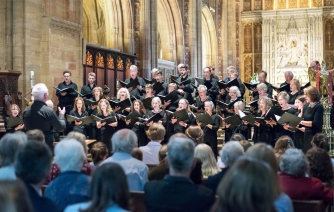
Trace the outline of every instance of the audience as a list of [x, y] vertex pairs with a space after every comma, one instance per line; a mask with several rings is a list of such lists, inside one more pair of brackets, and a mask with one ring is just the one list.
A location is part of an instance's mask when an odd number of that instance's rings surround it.
[[[0, 180], [0, 211], [3, 212], [11, 212], [9, 211], [18, 212], [33, 212], [32, 208], [28, 194], [24, 184], [19, 180]], [[2, 208], [4, 203], [1, 202], [1, 200], [6, 197], [8, 197], [7, 201], [12, 204], [12, 209], [7, 208], [9, 209]]]
[[163, 180], [159, 181], [154, 180], [146, 183], [145, 188], [144, 199], [147, 211], [183, 211], [181, 212], [190, 211], [194, 212], [199, 211], [208, 211], [213, 203], [214, 201], [214, 193], [209, 189], [199, 185], [195, 185], [189, 178], [192, 169], [195, 165], [194, 154], [195, 146], [193, 141], [188, 138], [181, 137], [173, 135], [168, 142], [168, 156], [167, 158], [169, 166], [169, 175], [166, 175]]
[[307, 177], [305, 176], [309, 169], [309, 165], [306, 158], [301, 150], [291, 148], [285, 151], [281, 158], [279, 165], [282, 172], [279, 175], [280, 180], [283, 192], [287, 194], [291, 199], [296, 200], [323, 200], [329, 204], [333, 205], [333, 190], [325, 187], [319, 179], [312, 177]]
[[328, 154], [325, 150], [318, 148], [311, 148], [306, 154], [306, 158], [308, 159], [310, 168], [309, 173], [311, 177], [314, 177], [319, 179], [329, 187], [333, 187], [333, 171], [331, 162], [330, 158]]
[[134, 159], [135, 158], [140, 161], [143, 161], [143, 153], [141, 149], [137, 147], [135, 147], [132, 152], [131, 155]]
[[145, 183], [148, 181], [147, 175], [148, 173], [148, 168], [146, 164], [132, 157], [131, 154], [134, 148], [138, 146], [136, 134], [132, 130], [126, 129], [122, 129], [113, 134], [111, 139], [112, 145], [112, 149], [115, 153], [113, 155], [102, 162], [101, 165], [106, 163], [113, 162], [119, 164], [123, 169], [127, 177], [128, 186], [131, 191], [143, 191]]
[[198, 144], [195, 149], [195, 155], [194, 153], [195, 158], [197, 158], [201, 160], [202, 164], [201, 168], [202, 170], [202, 174], [204, 178], [208, 178], [208, 176], [211, 176], [217, 174], [220, 170], [216, 163], [216, 159], [215, 158], [212, 150], [211, 147], [206, 144]]
[[68, 206], [65, 210], [65, 212], [85, 212], [106, 211], [110, 211], [125, 212], [129, 207], [129, 190], [128, 185], [126, 180], [126, 176], [121, 166], [115, 163], [110, 162], [102, 165], [96, 168], [93, 175], [91, 185], [90, 201], [88, 202], [80, 203]]
[[58, 166], [60, 168], [61, 172], [47, 187], [45, 191], [45, 196], [52, 200], [63, 210], [69, 205], [86, 201], [89, 197], [90, 189], [90, 179], [85, 175], [80, 172], [83, 164], [86, 159], [86, 155], [83, 146], [76, 140], [72, 138], [65, 138], [55, 146], [55, 162]]
[[[329, 143], [327, 135], [323, 133], [318, 133], [314, 135], [311, 142], [312, 148], [319, 148], [324, 149], [328, 154], [329, 150]], [[334, 169], [334, 159], [332, 158], [331, 157], [331, 162]]]
[[276, 182], [272, 188], [273, 189], [279, 191], [280, 193], [279, 197], [274, 201], [275, 207], [277, 212], [293, 212], [293, 208], [291, 199], [284, 193], [282, 193], [279, 184], [279, 179], [277, 174], [278, 172], [278, 165], [276, 157], [272, 147], [263, 143], [259, 143], [257, 144], [256, 144], [251, 147], [246, 151], [245, 156], [262, 161], [268, 163], [272, 170], [275, 182]]
[[284, 153], [287, 149], [291, 148], [295, 148], [294, 144], [292, 140], [289, 136], [283, 136], [279, 137], [275, 145], [274, 149], [275, 155], [277, 159], [278, 163], [280, 159], [280, 158]]
[[242, 146], [244, 148], [244, 152], [246, 152], [248, 148], [252, 146], [252, 144], [247, 140], [240, 140], [239, 142]]
[[31, 141], [26, 143], [23, 147], [19, 149], [17, 157], [15, 163], [15, 172], [17, 177], [21, 179], [24, 183], [29, 195], [31, 203], [35, 212], [46, 212], [44, 211], [53, 212], [58, 212], [62, 211], [56, 204], [49, 199], [41, 196], [41, 188], [50, 169], [52, 160], [52, 153], [49, 147], [44, 143], [35, 141]]
[[14, 133], [8, 133], [3, 136], [0, 141], [0, 166], [1, 164], [0, 173], [0, 180], [15, 180], [16, 178], [14, 166], [15, 158], [18, 151], [20, 147], [22, 147], [26, 142], [26, 140], [20, 136], [17, 136], [18, 132]]
[[246, 140], [244, 136], [242, 134], [238, 133], [234, 133], [231, 137], [230, 140], [237, 141]]
[[195, 145], [201, 144], [204, 143], [204, 133], [202, 129], [200, 128], [202, 127], [192, 125], [190, 126], [186, 129], [185, 134], [188, 138], [192, 139], [195, 143]]
[[35, 130], [28, 130], [26, 133], [28, 141], [35, 140], [33, 141], [45, 142], [45, 137], [42, 131], [38, 129], [33, 129]]
[[242, 146], [241, 145], [238, 141], [230, 141], [225, 144], [220, 152], [220, 156], [221, 160], [225, 165], [225, 168], [221, 169], [223, 170], [217, 174], [213, 176], [208, 177], [206, 184], [206, 188], [207, 187], [214, 191], [215, 194], [220, 181], [223, 179], [227, 172], [234, 163], [239, 157], [244, 155], [244, 151]]
[[255, 159], [245, 158], [241, 158], [234, 164], [220, 183], [217, 192], [218, 198], [215, 205], [211, 211], [216, 212], [221, 212], [225, 211], [232, 212], [272, 212], [276, 211], [274, 207], [274, 202], [279, 195], [279, 191], [272, 188], [277, 188], [277, 179], [275, 174], [267, 163]]
[[143, 154], [143, 162], [146, 164], [151, 164], [156, 165], [154, 164], [159, 164], [158, 152], [162, 145], [160, 144], [164, 138], [166, 131], [163, 125], [157, 123], [153, 123], [149, 128], [147, 132], [147, 136], [152, 140], [145, 146], [138, 147], [142, 150]]
[[92, 168], [93, 169], [96, 167], [103, 161], [107, 158], [108, 154], [108, 150], [106, 145], [102, 142], [96, 142], [98, 143], [94, 143], [90, 151], [92, 159], [92, 163], [91, 161], [90, 165]]

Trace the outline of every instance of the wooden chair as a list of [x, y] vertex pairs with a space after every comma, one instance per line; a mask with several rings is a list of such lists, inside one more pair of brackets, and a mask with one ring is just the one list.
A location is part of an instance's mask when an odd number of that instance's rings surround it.
[[130, 191], [130, 211], [135, 212], [146, 212], [146, 207], [144, 201], [144, 192], [140, 191]]
[[328, 205], [321, 200], [292, 200], [294, 209], [295, 212], [326, 212], [327, 206]]

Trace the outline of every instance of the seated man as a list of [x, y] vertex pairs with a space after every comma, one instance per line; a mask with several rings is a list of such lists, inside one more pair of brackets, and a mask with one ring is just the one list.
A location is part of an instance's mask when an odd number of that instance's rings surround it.
[[200, 185], [196, 185], [189, 179], [190, 173], [195, 164], [194, 155], [194, 151], [195, 147], [194, 143], [191, 139], [182, 137], [174, 136], [169, 140], [168, 147], [168, 155], [167, 159], [169, 164], [169, 175], [166, 175], [162, 181], [150, 181], [145, 186], [145, 190], [144, 199], [147, 211], [178, 211], [182, 212], [189, 211], [196, 212], [209, 211], [215, 199], [214, 194], [211, 190]]
[[44, 211], [53, 212], [58, 212], [62, 211], [56, 204], [49, 199], [42, 196], [41, 188], [50, 169], [52, 160], [52, 153], [50, 149], [46, 144], [41, 142], [35, 141], [29, 141], [24, 147], [19, 150], [16, 160], [15, 166], [15, 170], [16, 176], [24, 182], [28, 192], [33, 208], [35, 212], [46, 212]]
[[143, 156], [143, 162], [146, 164], [155, 164], [155, 165], [159, 164], [159, 159], [158, 157], [159, 151], [162, 145], [160, 144], [164, 138], [166, 131], [163, 125], [157, 123], [153, 123], [149, 128], [148, 131], [147, 136], [152, 140], [145, 146], [138, 147], [142, 150]]
[[44, 143], [45, 142], [45, 138], [43, 133], [42, 131], [38, 129], [33, 129], [35, 130], [30, 130], [26, 132], [26, 133], [28, 140], [29, 141], [33, 140], [34, 141], [39, 141]]
[[148, 168], [146, 164], [136, 159], [131, 156], [133, 149], [138, 146], [137, 141], [138, 140], [136, 134], [132, 130], [126, 129], [122, 129], [113, 134], [111, 140], [112, 144], [112, 148], [114, 152], [113, 155], [102, 162], [101, 165], [105, 163], [112, 162], [119, 164], [123, 169], [126, 175], [130, 191], [143, 191], [145, 183], [148, 181], [147, 174], [148, 176]]
[[220, 152], [220, 156], [221, 160], [225, 166], [226, 167], [222, 169], [222, 171], [213, 176], [209, 176], [207, 182], [206, 181], [206, 186], [216, 193], [216, 189], [217, 189], [220, 182], [229, 169], [233, 164], [240, 156], [244, 155], [244, 151], [242, 145], [237, 141], [230, 141], [225, 144]]

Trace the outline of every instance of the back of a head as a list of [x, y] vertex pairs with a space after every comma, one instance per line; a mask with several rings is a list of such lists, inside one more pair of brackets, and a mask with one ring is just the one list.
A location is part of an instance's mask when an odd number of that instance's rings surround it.
[[243, 157], [235, 162], [235, 163], [221, 181], [217, 190], [218, 199], [215, 206], [217, 212], [221, 212], [225, 211], [234, 212], [246, 211], [249, 212], [267, 212], [274, 211], [274, 202], [280, 193], [272, 189], [272, 188], [276, 182], [273, 180], [274, 174], [268, 164], [258, 160], [246, 158]]
[[300, 177], [305, 176], [309, 169], [309, 165], [307, 160], [305, 156], [302, 151], [298, 149], [291, 148], [287, 150], [286, 150], [284, 154], [281, 157], [280, 163], [279, 164], [281, 171], [294, 176], [296, 177]]
[[244, 150], [245, 153], [248, 149], [248, 148], [252, 146], [252, 144], [247, 140], [242, 140], [238, 142], [242, 145], [242, 146]]
[[170, 168], [174, 170], [175, 172], [182, 173], [188, 172], [191, 168], [194, 158], [194, 153], [195, 147], [194, 143], [191, 139], [182, 137], [172, 136], [174, 137], [171, 137], [168, 143], [168, 157], [167, 157]]
[[143, 161], [143, 153], [141, 149], [137, 147], [135, 148], [134, 148], [131, 155], [132, 155], [132, 157], [137, 159], [141, 161]]
[[273, 150], [272, 147], [267, 145], [263, 143], [259, 143], [257, 144], [256, 144], [251, 147], [246, 151], [245, 156], [252, 158], [259, 159], [257, 160], [263, 161], [268, 163], [274, 172], [276, 174], [278, 171], [278, 164], [277, 159]]
[[216, 174], [219, 170], [218, 166], [217, 166], [215, 157], [211, 147], [206, 144], [198, 144], [195, 148], [195, 150], [194, 157], [200, 159], [202, 163], [202, 172], [203, 176], [210, 176]]
[[160, 149], [158, 154], [159, 156], [159, 161], [161, 161], [167, 156], [167, 152], [168, 150], [167, 145], [162, 145]]
[[48, 92], [48, 90], [45, 84], [41, 83], [34, 85], [32, 90], [32, 94], [35, 100], [43, 100], [44, 98], [44, 94]]
[[45, 142], [45, 137], [42, 131], [38, 129], [33, 129], [35, 130], [30, 130], [26, 132], [26, 134], [29, 142], [30, 141], [34, 141]]
[[157, 123], [153, 123], [149, 128], [147, 132], [147, 137], [148, 137], [153, 141], [158, 141], [163, 140], [166, 133], [165, 127], [162, 125]]
[[50, 168], [52, 160], [52, 152], [46, 144], [40, 142], [34, 141], [30, 141], [32, 142], [28, 142], [21, 148], [19, 150], [15, 164], [15, 170], [16, 176], [20, 178], [27, 183], [34, 184], [40, 183], [45, 177]]
[[70, 171], [80, 171], [83, 164], [86, 159], [86, 155], [84, 151], [84, 149], [81, 143], [75, 139], [73, 138], [65, 138], [55, 146], [55, 152], [54, 150], [55, 155], [54, 159], [56, 164], [58, 165], [61, 171], [61, 172]]
[[231, 137], [230, 140], [237, 141], [245, 140], [245, 138], [242, 134], [238, 133], [234, 133]]
[[323, 133], [318, 133], [314, 135], [311, 142], [312, 143], [317, 147], [323, 149], [328, 152], [329, 150], [329, 141], [327, 135]]
[[93, 162], [96, 165], [103, 161], [108, 155], [108, 149], [104, 143], [102, 142], [97, 142], [96, 144], [95, 142], [90, 151]]
[[309, 167], [310, 173], [309, 171], [310, 176], [315, 177], [319, 179], [323, 182], [327, 183], [332, 186], [333, 176], [333, 169], [332, 165], [331, 160], [328, 154], [324, 149], [316, 148], [311, 148], [311, 149], [307, 151], [306, 156], [309, 162]]
[[86, 136], [83, 134], [79, 132], [73, 131], [69, 133], [68, 133], [66, 137], [69, 138], [73, 138], [80, 142], [82, 145], [86, 154], [88, 153], [88, 149], [86, 143]]
[[103, 164], [95, 169], [92, 179], [91, 188], [91, 202], [90, 207], [85, 211], [105, 211], [113, 203], [124, 209], [128, 209], [128, 205], [129, 205], [128, 201], [130, 198], [129, 192], [129, 188], [127, 182], [127, 178], [122, 168], [117, 163], [109, 163]]
[[286, 150], [286, 149], [290, 148], [294, 148], [294, 144], [292, 140], [289, 136], [283, 136], [279, 137], [275, 145], [274, 149], [275, 153], [279, 154], [283, 154]]
[[118, 131], [112, 136], [112, 148], [113, 152], [124, 152], [130, 154], [132, 154], [133, 149], [138, 146], [137, 142], [138, 140], [136, 135], [132, 130], [126, 129], [122, 129]]
[[204, 137], [204, 133], [202, 129], [198, 126], [189, 126], [185, 132], [186, 136], [193, 140], [196, 144], [197, 145], [203, 143]]
[[228, 167], [232, 165], [239, 157], [244, 155], [244, 150], [240, 143], [237, 141], [230, 141], [225, 144], [220, 152], [221, 161], [223, 162], [226, 167]]
[[15, 160], [16, 155], [20, 147], [22, 147], [26, 142], [26, 141], [17, 136], [15, 135], [17, 134], [7, 133], [1, 138], [0, 143], [0, 162], [1, 166], [8, 166], [13, 164]]

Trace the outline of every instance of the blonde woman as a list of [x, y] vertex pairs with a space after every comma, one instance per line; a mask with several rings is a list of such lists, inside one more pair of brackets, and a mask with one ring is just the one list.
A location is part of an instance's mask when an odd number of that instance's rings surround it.
[[19, 130], [23, 130], [24, 128], [24, 124], [21, 124], [17, 126], [13, 127], [8, 127], [8, 122], [10, 118], [10, 117], [14, 117], [23, 118], [20, 115], [20, 109], [18, 105], [14, 104], [13, 103], [10, 107], [10, 111], [9, 112], [10, 116], [7, 116], [5, 119], [5, 127], [7, 134], [8, 132], [12, 133]]
[[[128, 99], [130, 100], [130, 94], [127, 88], [120, 88], [117, 93], [116, 99], [115, 102], [119, 102]], [[130, 107], [126, 108], [122, 110], [121, 109], [120, 107], [114, 107], [116, 108], [112, 108], [113, 110], [117, 115], [121, 115], [127, 116], [130, 113], [131, 109]], [[127, 126], [125, 122], [121, 119], [120, 120], [119, 116], [118, 117], [118, 123], [117, 130], [124, 129], [122, 128], [127, 128]]]
[[290, 97], [289, 100], [288, 104], [289, 104], [291, 108], [297, 109], [297, 106], [294, 105], [295, 103], [296, 98], [302, 94], [301, 90], [300, 92], [300, 86], [301, 88], [299, 80], [295, 79], [292, 79], [290, 82], [290, 88], [291, 92], [288, 93]]
[[[79, 97], [78, 96], [75, 100], [73, 108], [74, 109], [70, 111], [69, 115], [79, 118], [82, 118], [88, 116], [88, 111], [87, 113], [83, 98]], [[87, 135], [86, 131], [85, 126], [81, 125], [82, 124], [81, 120], [80, 122], [75, 121], [69, 124], [73, 127], [73, 131], [79, 132], [87, 136]]]
[[[93, 97], [88, 100], [91, 100], [95, 102], [98, 102], [101, 98], [102, 100], [103, 92], [101, 87], [95, 87], [92, 91], [92, 93]], [[91, 104], [93, 105], [89, 105], [88, 108], [89, 115], [92, 114], [97, 114], [97, 104], [95, 105]]]
[[210, 176], [217, 174], [220, 170], [216, 163], [216, 160], [213, 153], [211, 147], [206, 144], [200, 144], [196, 146], [195, 151], [194, 157], [200, 159], [202, 163], [202, 173], [204, 178], [208, 178]]

